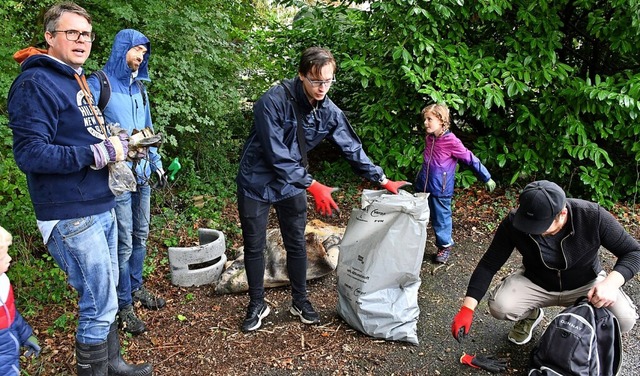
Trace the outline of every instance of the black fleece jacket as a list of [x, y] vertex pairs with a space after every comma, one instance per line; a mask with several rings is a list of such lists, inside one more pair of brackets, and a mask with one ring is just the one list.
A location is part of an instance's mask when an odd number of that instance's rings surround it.
[[515, 209], [501, 222], [488, 249], [479, 262], [470, 279], [466, 295], [480, 301], [485, 294], [494, 276], [506, 262], [515, 248], [521, 255], [526, 277], [536, 284], [550, 291], [563, 291], [575, 289], [592, 281], [602, 269], [599, 252], [601, 246], [618, 257], [613, 269], [621, 274], [628, 282], [640, 269], [640, 243], [630, 235], [612, 215], [598, 204], [578, 199], [566, 199], [569, 216], [565, 226], [571, 226], [569, 234], [560, 242], [566, 269], [556, 269], [548, 267], [543, 261], [539, 245], [531, 235], [517, 230], [512, 224]]

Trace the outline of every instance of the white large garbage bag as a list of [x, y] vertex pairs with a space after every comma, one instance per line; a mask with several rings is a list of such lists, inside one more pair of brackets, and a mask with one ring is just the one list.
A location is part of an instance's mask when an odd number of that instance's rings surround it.
[[418, 292], [421, 283], [420, 272], [424, 252], [429, 211], [426, 194], [414, 195], [401, 190], [399, 195], [389, 194], [385, 191], [376, 191], [364, 190], [362, 199], [363, 209], [353, 209], [341, 243], [337, 267], [338, 313], [350, 326], [368, 335], [378, 338], [403, 341], [418, 344], [417, 331], [417, 322], [419, 317]]

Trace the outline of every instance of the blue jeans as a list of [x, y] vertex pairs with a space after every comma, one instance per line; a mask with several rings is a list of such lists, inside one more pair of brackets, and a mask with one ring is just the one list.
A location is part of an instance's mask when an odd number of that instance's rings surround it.
[[287, 270], [292, 289], [291, 293], [294, 300], [302, 300], [307, 298], [306, 285], [307, 259], [305, 233], [307, 214], [307, 200], [306, 191], [295, 196], [272, 204], [251, 199], [238, 193], [238, 206], [242, 229], [244, 248], [244, 260], [249, 288], [249, 296], [251, 300], [264, 300], [264, 274], [265, 270], [264, 253], [266, 246], [266, 234], [269, 214], [271, 206], [275, 207], [284, 245], [286, 252]]
[[429, 195], [428, 200], [430, 212], [430, 221], [435, 234], [435, 244], [439, 249], [453, 246], [454, 242], [452, 238], [452, 224], [451, 197], [434, 197], [433, 195]]
[[111, 324], [114, 322], [117, 308], [116, 282], [118, 278], [117, 257], [117, 228], [115, 222], [115, 215], [113, 210], [97, 215], [59, 221], [53, 230], [47, 244], [49, 252], [57, 264], [67, 275], [69, 284], [78, 292], [79, 317], [76, 338], [78, 342], [86, 344], [98, 344], [104, 342], [107, 338]]
[[142, 277], [144, 261], [146, 254], [146, 244], [149, 232], [151, 187], [147, 184], [137, 185], [137, 192], [126, 192], [116, 197], [116, 205], [115, 209], [118, 227], [118, 252], [119, 279], [117, 284], [118, 304], [119, 310], [132, 304], [132, 292], [142, 287], [143, 281]]

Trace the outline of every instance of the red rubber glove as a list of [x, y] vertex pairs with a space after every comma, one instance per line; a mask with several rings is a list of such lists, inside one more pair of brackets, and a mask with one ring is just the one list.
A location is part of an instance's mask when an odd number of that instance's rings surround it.
[[328, 216], [332, 216], [332, 208], [339, 212], [338, 206], [332, 198], [331, 193], [339, 190], [338, 188], [330, 187], [324, 185], [314, 180], [310, 186], [306, 189], [313, 195], [315, 202], [315, 209], [322, 214]]
[[381, 184], [381, 186], [390, 192], [394, 194], [398, 194], [398, 189], [411, 184], [405, 181], [401, 181], [397, 182], [387, 179], [387, 183]]
[[452, 325], [452, 334], [455, 339], [459, 342], [469, 333], [473, 318], [474, 311], [469, 308], [463, 305], [460, 310], [456, 315], [453, 320]]

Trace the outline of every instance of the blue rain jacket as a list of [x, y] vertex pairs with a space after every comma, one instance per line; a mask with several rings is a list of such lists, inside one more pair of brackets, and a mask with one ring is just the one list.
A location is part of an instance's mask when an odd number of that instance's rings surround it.
[[305, 95], [301, 80], [297, 77], [270, 88], [254, 105], [254, 124], [243, 148], [236, 182], [240, 193], [255, 200], [272, 203], [289, 198], [300, 193], [311, 185], [313, 178], [302, 164], [302, 156], [298, 143], [296, 132], [298, 125], [294, 106], [282, 85], [287, 85], [299, 105], [301, 113], [307, 152], [313, 150], [322, 140], [327, 139], [335, 144], [357, 174], [373, 182], [379, 182], [385, 177], [382, 168], [373, 164], [364, 151], [360, 140], [352, 128], [343, 112], [327, 97], [317, 103], [316, 107], [312, 107]]
[[[146, 90], [142, 92], [135, 80], [150, 82], [148, 70], [148, 62], [151, 50], [149, 39], [141, 33], [132, 29], [125, 29], [117, 33], [113, 43], [111, 54], [103, 69], [111, 86], [111, 94], [110, 99], [103, 112], [104, 117], [107, 123], [117, 123], [131, 135], [134, 130], [141, 130], [147, 127], [153, 128], [150, 111], [150, 105], [148, 100], [143, 100], [143, 95], [147, 96]], [[137, 163], [134, 171], [138, 184], [143, 184], [148, 182], [153, 172], [162, 168], [161, 158], [156, 147], [150, 147], [148, 156]], [[147, 51], [135, 77], [131, 69], [127, 64], [126, 59], [127, 52], [132, 48], [139, 45], [145, 45]], [[91, 75], [87, 80], [96, 104], [100, 97], [101, 87], [99, 79], [96, 75]]]

